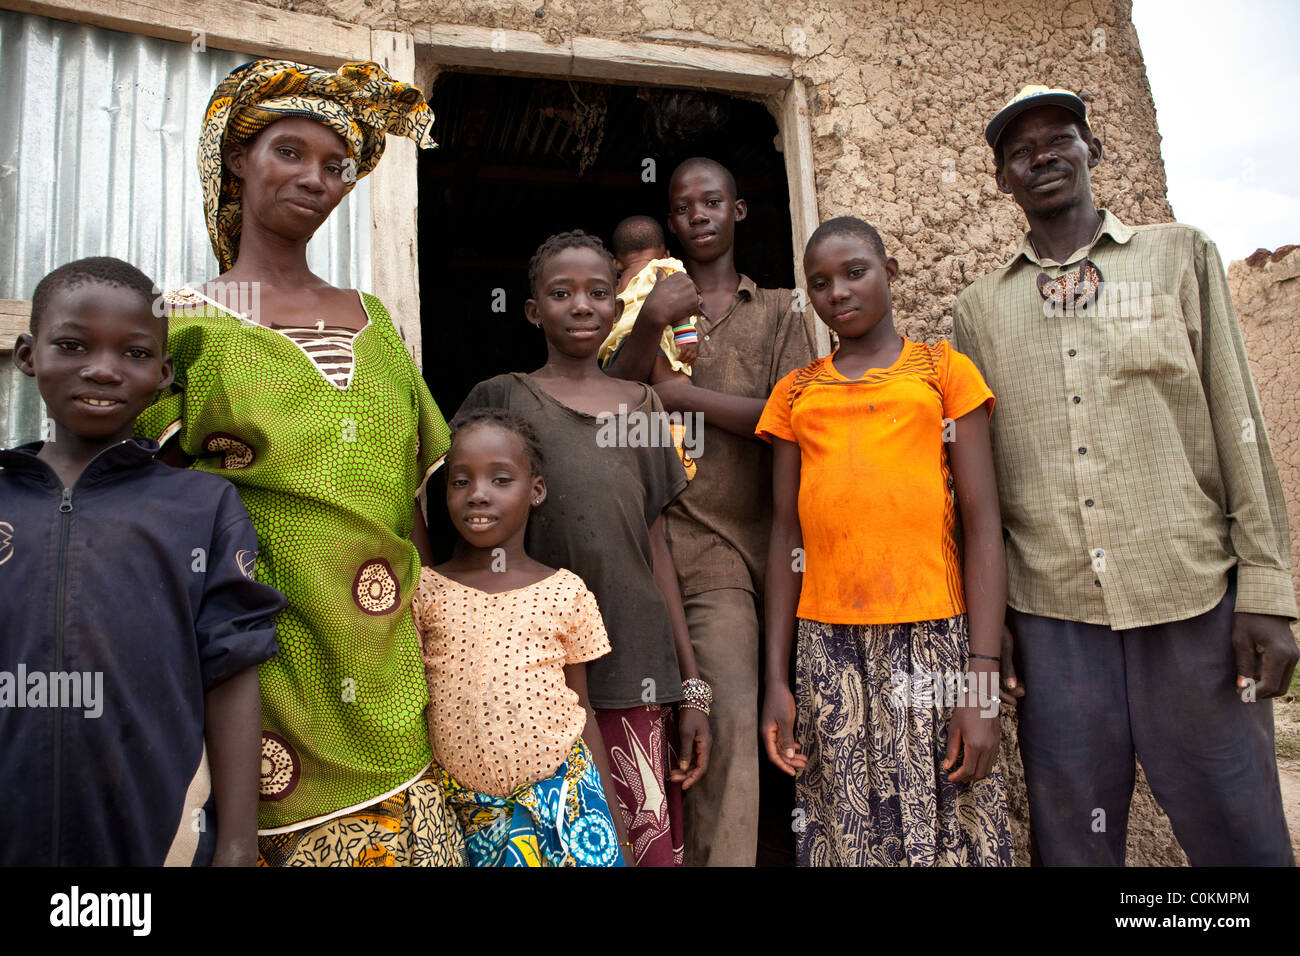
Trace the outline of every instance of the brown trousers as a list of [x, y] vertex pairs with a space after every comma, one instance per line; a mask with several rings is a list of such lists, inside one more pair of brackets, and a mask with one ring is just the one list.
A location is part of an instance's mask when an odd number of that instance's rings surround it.
[[755, 598], [748, 590], [729, 588], [713, 590], [685, 597], [683, 603], [695, 657], [702, 678], [711, 685], [714, 697], [710, 719], [713, 742], [708, 770], [700, 780], [683, 794], [686, 866], [755, 866], [758, 835], [759, 811], [759, 744], [758, 740], [759, 628]]

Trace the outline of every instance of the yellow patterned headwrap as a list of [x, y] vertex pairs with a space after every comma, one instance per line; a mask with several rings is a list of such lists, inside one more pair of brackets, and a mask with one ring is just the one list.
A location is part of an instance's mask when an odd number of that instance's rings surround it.
[[198, 164], [204, 199], [206, 226], [222, 273], [233, 265], [238, 249], [242, 218], [241, 183], [224, 170], [223, 149], [227, 143], [246, 142], [271, 123], [291, 115], [310, 118], [330, 128], [344, 140], [354, 165], [345, 189], [349, 190], [375, 167], [383, 154], [387, 133], [406, 136], [423, 148], [437, 146], [430, 134], [434, 118], [419, 88], [393, 80], [376, 62], [348, 62], [333, 73], [311, 66], [284, 60], [262, 59], [238, 66], [218, 85], [208, 104], [199, 143]]

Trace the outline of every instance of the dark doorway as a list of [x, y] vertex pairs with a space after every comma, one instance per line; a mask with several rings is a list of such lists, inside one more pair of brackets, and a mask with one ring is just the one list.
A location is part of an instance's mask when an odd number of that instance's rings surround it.
[[[446, 72], [438, 77], [430, 99], [440, 148], [420, 154], [419, 232], [424, 374], [433, 394], [449, 419], [476, 382], [509, 371], [530, 371], [545, 362], [544, 341], [523, 316], [528, 260], [550, 234], [580, 227], [608, 241], [615, 225], [626, 216], [642, 213], [665, 219], [667, 182], [677, 162], [694, 155], [711, 156], [731, 168], [750, 213], [738, 229], [737, 267], [762, 286], [790, 287], [793, 283], [791, 232], [785, 164], [774, 146], [777, 124], [761, 102], [705, 92]], [[642, 181], [653, 161], [653, 181]]]

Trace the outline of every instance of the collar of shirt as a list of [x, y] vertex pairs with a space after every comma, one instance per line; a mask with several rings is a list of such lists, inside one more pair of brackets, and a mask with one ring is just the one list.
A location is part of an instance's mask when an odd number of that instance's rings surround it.
[[1008, 269], [1015, 264], [1022, 256], [1040, 268], [1068, 266], [1089, 256], [1096, 245], [1104, 236], [1108, 236], [1116, 243], [1122, 245], [1127, 244], [1134, 234], [1134, 230], [1116, 217], [1109, 210], [1101, 209], [1102, 220], [1096, 235], [1090, 243], [1076, 250], [1062, 263], [1038, 255], [1030, 239], [1030, 234], [1026, 233], [1014, 256], [1007, 264]]
[[[142, 438], [130, 438], [101, 450], [84, 468], [76, 482], [76, 486], [83, 487], [92, 484], [123, 469], [138, 467], [152, 460], [159, 449], [157, 442]], [[55, 488], [62, 488], [61, 483], [52, 467], [37, 457], [44, 441], [36, 441], [10, 449], [0, 451], [0, 468], [18, 474], [27, 475]]]
[[711, 332], [717, 329], [731, 316], [742, 301], [753, 301], [757, 295], [757, 287], [755, 282], [745, 274], [739, 274], [739, 282], [738, 287], [726, 312], [715, 322], [701, 314], [697, 320], [697, 330], [702, 333]]

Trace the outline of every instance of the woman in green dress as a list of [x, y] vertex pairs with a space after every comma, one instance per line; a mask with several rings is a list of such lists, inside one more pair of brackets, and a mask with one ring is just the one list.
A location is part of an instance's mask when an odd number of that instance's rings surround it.
[[456, 865], [464, 861], [463, 836], [445, 810], [437, 781], [428, 772], [431, 756], [423, 713], [428, 696], [410, 606], [428, 536], [416, 493], [447, 451], [448, 428], [383, 305], [371, 295], [330, 286], [307, 269], [306, 244], [354, 184], [376, 166], [390, 132], [430, 147], [432, 118], [419, 89], [391, 80], [376, 63], [349, 63], [334, 73], [286, 61], [259, 60], [237, 68], [218, 86], [208, 105], [198, 154], [207, 226], [222, 274], [202, 288], [169, 293], [169, 348], [176, 362], [176, 385], [138, 419], [138, 432], [159, 439], [177, 457], [235, 483], [258, 531], [260, 553], [248, 556], [251, 574], [285, 593], [290, 604], [277, 620], [279, 653], [259, 671], [263, 704], [259, 848], [263, 865]]

